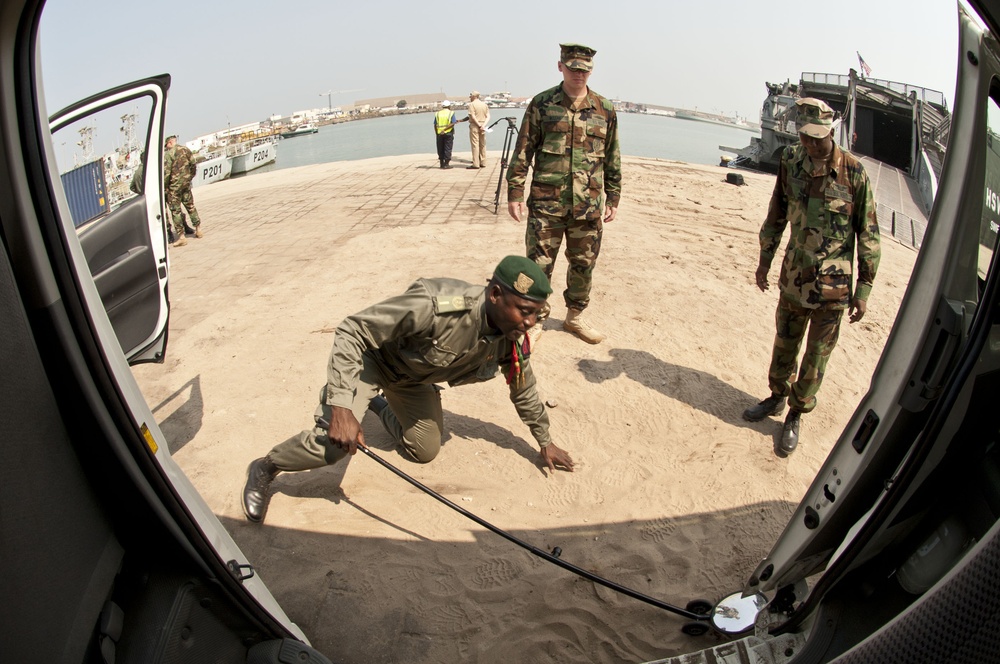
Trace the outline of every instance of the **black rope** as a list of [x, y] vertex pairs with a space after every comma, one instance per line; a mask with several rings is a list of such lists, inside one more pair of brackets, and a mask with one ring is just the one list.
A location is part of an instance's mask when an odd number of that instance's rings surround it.
[[[599, 576], [560, 559], [561, 549], [556, 546], [551, 554], [520, 539], [486, 521], [451, 501], [408, 475], [380, 457], [363, 444], [359, 444], [358, 449], [381, 465], [412, 485], [482, 526], [547, 561], [605, 587], [656, 607], [692, 620], [707, 621], [711, 619], [710, 615], [698, 614], [662, 601]], [[330, 426], [320, 418], [319, 425], [325, 428]]]

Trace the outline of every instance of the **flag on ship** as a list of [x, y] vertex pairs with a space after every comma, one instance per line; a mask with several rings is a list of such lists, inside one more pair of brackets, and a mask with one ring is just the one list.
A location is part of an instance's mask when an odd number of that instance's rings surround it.
[[858, 56], [859, 63], [863, 73], [863, 76], [870, 76], [871, 72], [870, 66], [866, 63], [862, 57], [859, 52], [856, 52]]

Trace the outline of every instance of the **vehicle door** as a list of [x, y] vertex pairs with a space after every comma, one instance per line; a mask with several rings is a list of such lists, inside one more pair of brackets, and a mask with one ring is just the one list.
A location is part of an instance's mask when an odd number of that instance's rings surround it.
[[[771, 552], [754, 571], [744, 590], [748, 592], [788, 589], [799, 580], [824, 572], [807, 593], [812, 604], [840, 578], [892, 550], [897, 560], [884, 562], [884, 574], [896, 575], [939, 525], [958, 514], [969, 542], [983, 535], [996, 519], [970, 517], [989, 514], [1000, 495], [1000, 484], [987, 471], [997, 465], [995, 436], [983, 428], [996, 427], [995, 398], [1000, 388], [1000, 333], [996, 327], [1000, 273], [995, 256], [1000, 208], [1000, 62], [997, 41], [971, 11], [960, 6], [957, 93], [940, 185], [907, 292], [868, 391]], [[878, 306], [875, 294], [869, 306]]]
[[80, 244], [115, 333], [129, 364], [164, 361], [169, 319], [167, 233], [162, 170], [163, 125], [169, 75], [140, 80], [94, 95], [56, 113], [49, 119], [58, 172]]

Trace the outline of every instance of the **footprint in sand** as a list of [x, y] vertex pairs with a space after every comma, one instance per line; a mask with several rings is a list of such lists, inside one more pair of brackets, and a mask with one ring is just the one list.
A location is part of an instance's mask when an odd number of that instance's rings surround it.
[[476, 568], [476, 572], [473, 578], [473, 582], [481, 588], [496, 588], [501, 587], [515, 580], [520, 576], [522, 571], [520, 566], [507, 559], [498, 558], [479, 566]]

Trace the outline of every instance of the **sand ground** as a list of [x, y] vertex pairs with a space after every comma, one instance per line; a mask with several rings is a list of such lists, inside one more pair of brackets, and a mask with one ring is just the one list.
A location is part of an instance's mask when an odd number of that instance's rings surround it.
[[[523, 252], [524, 227], [493, 207], [500, 171], [496, 153], [486, 169], [441, 171], [433, 154], [326, 164], [254, 175], [194, 190], [207, 237], [171, 251], [171, 328], [166, 364], [139, 366], [134, 370], [176, 459], [247, 555], [276, 598], [317, 648], [338, 662], [641, 662], [715, 645], [719, 636], [687, 637], [679, 631], [684, 619], [595, 584], [544, 561], [432, 499], [360, 453], [346, 464], [278, 477], [265, 524], [246, 522], [239, 504], [247, 463], [310, 424], [335, 328], [343, 317], [404, 289], [417, 277], [450, 276], [483, 283], [503, 255]], [[769, 549], [863, 395], [893, 321], [917, 254], [884, 237], [882, 264], [864, 322], [843, 327], [815, 412], [803, 419], [801, 448], [787, 459], [773, 453], [781, 419], [747, 424], [739, 413], [765, 394], [777, 290], [760, 293], [753, 284], [758, 234], [774, 179], [766, 175], [745, 173], [746, 187], [725, 183], [725, 169], [649, 159], [624, 158], [623, 200], [616, 221], [607, 226], [588, 319], [610, 337], [593, 347], [561, 331], [565, 259], [556, 264], [553, 315], [532, 359], [543, 398], [556, 404], [550, 411], [554, 439], [578, 460], [577, 472], [550, 475], [539, 466], [537, 447], [509, 403], [503, 379], [443, 391], [447, 438], [438, 459], [426, 466], [407, 461], [370, 416], [363, 421], [368, 442], [384, 459], [464, 508], [541, 549], [561, 548], [563, 560], [667, 602], [682, 606], [693, 597], [714, 600], [739, 588]]]

